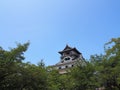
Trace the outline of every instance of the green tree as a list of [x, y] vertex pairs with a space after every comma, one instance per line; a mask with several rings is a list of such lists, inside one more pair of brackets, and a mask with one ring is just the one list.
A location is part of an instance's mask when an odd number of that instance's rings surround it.
[[85, 65], [81, 65], [81, 64], [74, 68], [73, 69], [71, 73], [72, 73], [72, 77], [74, 78], [74, 83], [75, 85], [74, 86], [75, 90], [94, 90], [98, 85], [96, 77], [97, 79], [96, 74], [96, 72], [94, 67], [90, 62], [86, 62], [86, 64]]
[[58, 71], [51, 68], [52, 67], [47, 67], [48, 71], [48, 80], [47, 78], [48, 84], [48, 90], [59, 90], [60, 86], [60, 80], [59, 79], [60, 75]]
[[111, 41], [105, 44], [105, 57], [102, 64], [103, 69], [100, 70], [100, 74], [101, 74], [104, 85], [106, 88], [106, 89], [111, 90], [116, 90], [114, 89], [119, 90], [120, 90], [120, 69], [119, 71], [120, 65], [120, 38], [115, 38], [111, 39]]
[[[23, 59], [24, 61], [24, 53], [27, 49], [29, 45], [29, 43], [26, 43], [22, 45], [21, 44], [17, 44], [17, 48], [14, 48], [9, 51], [7, 51], [3, 49], [2, 48], [1, 46], [0, 51], [0, 87], [2, 90], [6, 90], [13, 89], [17, 86], [14, 86], [15, 79], [17, 79], [17, 75], [18, 77], [20, 73], [19, 72], [20, 63], [21, 63]], [[13, 78], [14, 76], [14, 80]], [[17, 82], [16, 83], [17, 85]]]
[[17, 47], [16, 48], [12, 48], [8, 51], [4, 50], [5, 49], [0, 48], [0, 89], [3, 90], [47, 90], [47, 73], [45, 67], [38, 65], [40, 66], [33, 65], [35, 64], [28, 63], [24, 63], [21, 61], [25, 59], [24, 54], [24, 53], [27, 49], [29, 45], [29, 43], [24, 43], [26, 44], [21, 45], [23, 44], [17, 44]]

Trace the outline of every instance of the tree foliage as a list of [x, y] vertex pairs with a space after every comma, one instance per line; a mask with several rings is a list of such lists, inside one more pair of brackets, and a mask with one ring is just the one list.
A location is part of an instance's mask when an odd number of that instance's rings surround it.
[[1, 46], [0, 51], [0, 89], [3, 90], [41, 90], [39, 89], [43, 90], [46, 90], [47, 80], [47, 76], [45, 68], [44, 68], [41, 66], [37, 66], [33, 64], [28, 63], [24, 63], [21, 61], [25, 59], [24, 54], [24, 53], [27, 49], [29, 45], [29, 43], [26, 43], [22, 45], [20, 44], [18, 44], [16, 48], [13, 48], [9, 50], [11, 51], [7, 51], [3, 49], [2, 48]]
[[5, 50], [1, 47], [0, 48], [0, 90], [95, 90], [95, 88], [102, 88], [102, 87], [106, 90], [120, 90], [120, 44], [120, 38], [113, 38], [112, 40], [105, 44], [105, 54], [95, 55], [91, 55], [90, 60], [87, 61], [82, 64], [81, 62], [76, 66], [69, 70], [71, 71], [66, 74], [59, 74], [58, 70], [51, 69], [51, 67], [46, 67], [42, 59], [37, 65], [29, 63], [30, 62], [25, 63], [23, 62], [24, 58], [25, 60], [24, 53], [27, 49], [29, 45], [29, 43], [21, 44], [17, 44], [17, 47], [15, 48], [11, 48], [9, 51]]

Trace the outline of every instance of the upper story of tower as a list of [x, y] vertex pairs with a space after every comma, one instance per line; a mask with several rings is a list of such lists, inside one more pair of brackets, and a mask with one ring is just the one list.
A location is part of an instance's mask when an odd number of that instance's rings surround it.
[[73, 48], [68, 45], [66, 45], [66, 47], [61, 51], [58, 52], [61, 54], [60, 60], [62, 61], [60, 61], [61, 63], [70, 62], [75, 60], [79, 58], [79, 59], [83, 59], [82, 54], [82, 53], [78, 51], [75, 47]]
[[75, 47], [73, 48], [68, 45], [67, 44], [63, 50], [58, 52], [61, 56], [60, 57], [60, 61], [54, 65], [52, 67], [58, 70], [60, 74], [62, 74], [67, 73], [69, 69], [81, 63], [82, 64], [86, 63], [85, 62], [81, 52], [78, 51]]

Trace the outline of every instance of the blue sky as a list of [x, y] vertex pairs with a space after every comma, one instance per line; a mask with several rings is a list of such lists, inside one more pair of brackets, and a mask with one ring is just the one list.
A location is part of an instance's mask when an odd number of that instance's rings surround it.
[[16, 46], [15, 42], [24, 43], [28, 41], [30, 41], [30, 45], [26, 53], [25, 54], [26, 60], [25, 58], [26, 63], [28, 61], [34, 64], [36, 64], [42, 59], [44, 59], [45, 64], [48, 65], [52, 65], [57, 63], [60, 59], [59, 60], [60, 55], [57, 52], [63, 50], [66, 44], [68, 44], [72, 47], [75, 47], [83, 54], [84, 58], [89, 59], [89, 55], [99, 54], [104, 52], [103, 45], [107, 42], [112, 38], [115, 38], [120, 36], [120, 0], [0, 0], [0, 44], [4, 49], [8, 49], [10, 47], [14, 47]]

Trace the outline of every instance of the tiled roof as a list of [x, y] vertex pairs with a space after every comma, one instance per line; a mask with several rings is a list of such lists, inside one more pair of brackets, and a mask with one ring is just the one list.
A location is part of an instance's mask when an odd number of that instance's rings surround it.
[[61, 54], [65, 52], [73, 50], [74, 51], [78, 53], [78, 54], [82, 54], [75, 48], [73, 48], [67, 45], [66, 46], [62, 51], [59, 51], [60, 55]]

